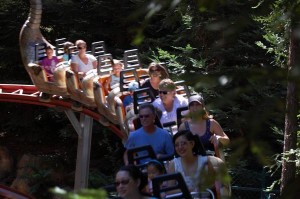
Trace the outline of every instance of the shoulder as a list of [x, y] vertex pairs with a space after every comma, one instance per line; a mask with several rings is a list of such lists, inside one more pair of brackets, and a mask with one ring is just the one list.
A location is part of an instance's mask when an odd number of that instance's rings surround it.
[[147, 87], [148, 87], [150, 80], [148, 77], [147, 79], [145, 79], [141, 86], [142, 88]]
[[208, 120], [210, 123], [211, 127], [216, 126], [220, 126], [220, 125], [215, 119], [211, 118], [208, 119]]
[[86, 54], [87, 58], [93, 60], [91, 61], [96, 61], [97, 60], [95, 56], [88, 54]]
[[169, 135], [168, 131], [159, 127], [157, 127], [156, 131], [165, 135]]
[[181, 105], [188, 105], [188, 101], [187, 98], [186, 98], [181, 95], [176, 95], [175, 98]]
[[172, 163], [174, 168], [177, 167], [179, 166], [177, 165], [179, 165], [181, 161], [181, 157], [176, 157], [178, 158], [174, 158], [170, 163]]
[[72, 62], [77, 61], [78, 61], [79, 58], [78, 55], [75, 55], [71, 56], [71, 58]]
[[189, 126], [189, 122], [187, 121], [183, 121], [180, 125], [178, 129], [178, 131], [185, 130], [186, 130], [186, 127]]
[[154, 106], [159, 106], [163, 103], [162, 102], [160, 98], [158, 98], [154, 100], [153, 103]]

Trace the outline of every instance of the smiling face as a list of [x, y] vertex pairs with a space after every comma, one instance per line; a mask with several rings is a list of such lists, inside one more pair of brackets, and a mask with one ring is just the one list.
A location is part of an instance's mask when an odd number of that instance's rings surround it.
[[139, 113], [139, 117], [141, 122], [141, 125], [144, 127], [154, 126], [155, 116], [155, 115], [150, 108], [147, 107], [145, 108], [140, 109]]
[[174, 144], [176, 152], [180, 157], [184, 157], [186, 156], [193, 155], [193, 148], [195, 144], [195, 142], [193, 141], [188, 140], [184, 135], [179, 136], [175, 141]]
[[160, 82], [159, 87], [159, 96], [163, 103], [166, 104], [173, 103], [176, 92], [176, 86], [174, 82], [170, 79], [164, 79]]
[[139, 182], [137, 182], [133, 179], [131, 177], [127, 171], [119, 171], [116, 175], [115, 181], [115, 185], [118, 193], [120, 197], [125, 198], [130, 198], [130, 196], [136, 194], [139, 190], [138, 191]]

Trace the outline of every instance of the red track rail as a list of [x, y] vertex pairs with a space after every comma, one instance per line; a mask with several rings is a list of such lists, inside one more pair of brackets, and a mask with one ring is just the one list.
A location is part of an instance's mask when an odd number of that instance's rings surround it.
[[[60, 96], [54, 96], [52, 97], [50, 102], [43, 102], [39, 101], [39, 95], [40, 93], [34, 85], [9, 84], [0, 84], [0, 102], [10, 102], [28, 104], [49, 107], [53, 108], [57, 107], [67, 109], [71, 109], [72, 101], [73, 100], [67, 99], [61, 99]], [[103, 116], [96, 111], [87, 108], [83, 108], [82, 113], [91, 117], [97, 121]], [[112, 124], [111, 124], [107, 127], [109, 128], [119, 137], [123, 140], [124, 136], [120, 130], [119, 128]]]

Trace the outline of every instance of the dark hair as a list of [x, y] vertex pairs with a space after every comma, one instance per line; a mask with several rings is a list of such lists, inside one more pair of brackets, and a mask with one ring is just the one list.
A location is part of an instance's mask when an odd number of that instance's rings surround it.
[[65, 52], [68, 52], [69, 47], [73, 46], [75, 45], [71, 42], [68, 41], [64, 43], [63, 46]]
[[[199, 137], [197, 136], [199, 135], [194, 135], [188, 130], [181, 130], [183, 131], [178, 131], [173, 137], [173, 142], [175, 147], [175, 142], [178, 137], [183, 136], [189, 141], [194, 141], [194, 146], [192, 150], [194, 155], [204, 155], [205, 153], [205, 151], [202, 145]], [[175, 151], [175, 155], [176, 157], [180, 156], [176, 153], [176, 149]]]
[[156, 115], [156, 110], [152, 103], [144, 103], [139, 106], [139, 111], [143, 110], [141, 109], [149, 108], [154, 115]]
[[152, 165], [156, 167], [162, 174], [165, 174], [166, 172], [166, 170], [162, 162], [161, 162], [157, 160], [154, 159], [147, 162], [147, 167]]
[[53, 50], [52, 46], [48, 45], [49, 46], [46, 46], [45, 50], [49, 50], [49, 49]]
[[152, 73], [151, 69], [152, 67], [156, 67], [161, 73], [161, 79], [164, 79], [169, 77], [169, 75], [165, 67], [164, 67], [160, 64], [155, 62], [151, 62], [153, 63], [150, 63], [148, 67], [149, 75], [153, 74]]
[[142, 194], [142, 191], [147, 184], [147, 176], [141, 172], [139, 168], [137, 166], [133, 165], [124, 165], [126, 166], [122, 166], [118, 171], [118, 172], [120, 171], [124, 171], [128, 172], [129, 176], [135, 181], [140, 180], [139, 190]]

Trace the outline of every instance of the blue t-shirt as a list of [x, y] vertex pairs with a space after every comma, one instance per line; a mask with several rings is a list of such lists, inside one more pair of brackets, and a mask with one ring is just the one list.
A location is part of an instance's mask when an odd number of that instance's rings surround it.
[[[128, 149], [147, 145], [151, 145], [155, 153], [156, 154], [174, 155], [174, 148], [171, 136], [167, 131], [156, 126], [156, 130], [152, 133], [146, 133], [143, 128], [144, 127], [142, 127], [137, 130], [129, 134], [129, 138], [125, 144], [125, 147], [128, 151]], [[141, 164], [145, 163], [150, 160], [144, 159], [140, 161], [140, 165]]]
[[128, 95], [124, 98], [123, 103], [123, 104], [125, 108], [132, 103], [133, 103], [133, 96], [132, 95]]

